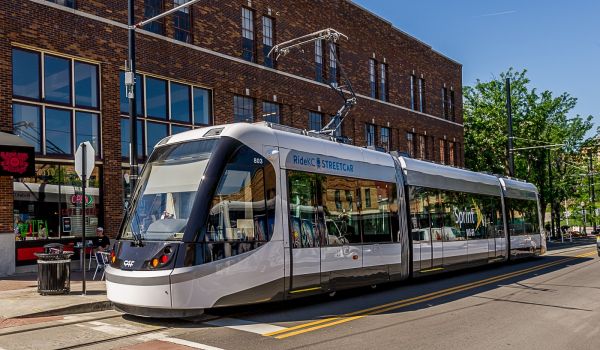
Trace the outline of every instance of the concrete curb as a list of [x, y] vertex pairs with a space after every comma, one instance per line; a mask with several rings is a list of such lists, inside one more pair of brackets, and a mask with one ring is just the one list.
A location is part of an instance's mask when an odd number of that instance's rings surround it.
[[100, 311], [113, 310], [113, 303], [107, 300], [105, 301], [98, 301], [86, 303], [59, 308], [22, 315], [14, 317], [16, 319], [30, 318], [37, 317], [58, 316], [62, 316], [74, 314], [96, 312]]

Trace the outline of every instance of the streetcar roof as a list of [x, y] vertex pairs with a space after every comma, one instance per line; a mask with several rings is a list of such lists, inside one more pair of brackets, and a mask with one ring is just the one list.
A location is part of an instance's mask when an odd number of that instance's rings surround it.
[[536, 200], [537, 198], [538, 191], [535, 185], [527, 182], [514, 179], [506, 178], [499, 178], [500, 183], [502, 184], [502, 188], [506, 197], [510, 198], [521, 199]]
[[446, 166], [424, 161], [403, 157], [399, 157], [404, 173], [407, 184], [417, 186], [442, 189], [454, 191], [478, 193], [491, 195], [500, 196], [501, 192], [500, 184], [497, 177], [492, 175]]

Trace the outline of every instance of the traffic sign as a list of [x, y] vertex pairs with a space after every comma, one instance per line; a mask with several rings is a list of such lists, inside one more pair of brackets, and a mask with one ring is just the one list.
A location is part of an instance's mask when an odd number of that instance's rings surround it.
[[80, 144], [75, 154], [75, 170], [77, 174], [80, 179], [84, 176], [89, 179], [89, 177], [92, 173], [94, 169], [95, 165], [95, 151], [93, 147], [89, 141], [85, 141]]

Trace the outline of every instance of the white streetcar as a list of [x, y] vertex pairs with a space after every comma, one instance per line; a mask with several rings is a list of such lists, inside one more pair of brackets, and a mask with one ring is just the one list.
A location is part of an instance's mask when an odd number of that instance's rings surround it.
[[248, 124], [243, 123], [203, 128], [171, 136], [160, 142], [146, 163], [106, 271], [108, 299], [127, 313], [156, 317], [183, 317], [201, 314], [205, 309], [282, 300], [366, 285], [372, 285], [544, 253], [545, 243], [539, 213], [537, 188], [528, 183], [426, 162], [337, 142], [329, 136], [266, 123]]

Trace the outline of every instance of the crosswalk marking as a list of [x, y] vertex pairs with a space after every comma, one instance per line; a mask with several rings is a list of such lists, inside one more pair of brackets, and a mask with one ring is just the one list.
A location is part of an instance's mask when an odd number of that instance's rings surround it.
[[287, 328], [269, 324], [263, 323], [259, 323], [245, 320], [228, 318], [223, 318], [219, 319], [205, 322], [210, 325], [229, 328], [262, 335], [262, 334], [280, 331]]
[[167, 338], [158, 339], [161, 341], [170, 342], [175, 344], [187, 346], [195, 349], [210, 350], [225, 350], [220, 348], [207, 345], [178, 338], [166, 337]]

